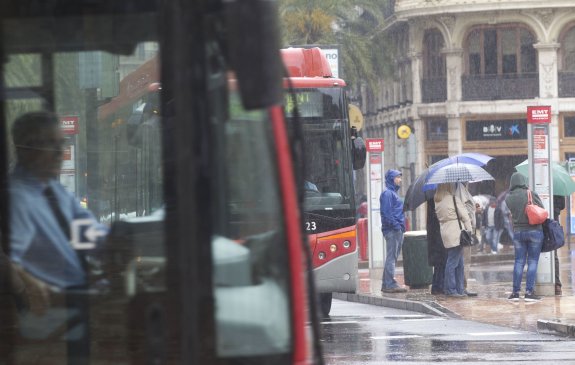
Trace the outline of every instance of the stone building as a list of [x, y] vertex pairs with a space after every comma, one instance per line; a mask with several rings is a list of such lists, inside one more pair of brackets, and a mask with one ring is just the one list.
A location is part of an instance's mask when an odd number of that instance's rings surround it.
[[[506, 189], [515, 165], [526, 159], [528, 152], [526, 112], [527, 106], [550, 105], [552, 111], [551, 140], [553, 161], [563, 161], [575, 156], [575, 2], [560, 0], [538, 1], [530, 0], [388, 0], [386, 7], [387, 24], [384, 31], [394, 46], [395, 73], [392, 79], [381, 80], [377, 92], [362, 95], [366, 125], [364, 137], [385, 138], [385, 168], [396, 168], [403, 171], [404, 178], [403, 195], [412, 179], [428, 165], [447, 156], [465, 152], [480, 152], [496, 157], [487, 167], [497, 181], [472, 185], [472, 193], [498, 194]], [[407, 139], [397, 138], [397, 128], [404, 123], [413, 128], [413, 134]], [[415, 226], [424, 224], [425, 214], [421, 210], [411, 217]]]

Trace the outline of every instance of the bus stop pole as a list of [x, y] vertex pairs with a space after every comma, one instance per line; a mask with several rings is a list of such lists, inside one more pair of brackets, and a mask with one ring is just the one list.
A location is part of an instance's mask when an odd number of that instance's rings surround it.
[[369, 269], [371, 283], [380, 282], [383, 273], [385, 245], [381, 229], [381, 225], [379, 197], [385, 186], [384, 175], [384, 139], [372, 139], [368, 138], [366, 141], [368, 155], [366, 172], [368, 175], [366, 180], [367, 182], [368, 202], [368, 237]]
[[[551, 118], [551, 106], [537, 106], [535, 107], [528, 107], [528, 153], [529, 178], [529, 188], [537, 193], [541, 199], [544, 206], [549, 213], [549, 217], [553, 219], [553, 179], [552, 172], [550, 126]], [[551, 296], [555, 295], [554, 252], [540, 253], [537, 272], [535, 291], [538, 295]]]

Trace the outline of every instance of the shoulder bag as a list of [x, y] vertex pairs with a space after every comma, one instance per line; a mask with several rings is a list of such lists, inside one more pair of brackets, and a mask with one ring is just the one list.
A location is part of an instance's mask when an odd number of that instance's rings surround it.
[[529, 224], [533, 225], [543, 224], [548, 217], [548, 213], [545, 209], [540, 207], [537, 205], [533, 204], [531, 191], [528, 188], [527, 193], [528, 201], [525, 207], [525, 214], [527, 215]]
[[453, 201], [456, 214], [460, 230], [460, 244], [463, 248], [464, 247], [472, 246], [480, 242], [477, 240], [473, 240], [470, 233], [462, 227], [461, 221], [459, 216], [455, 198], [455, 196], [453, 196]]
[[543, 228], [544, 238], [542, 247], [541, 252], [549, 252], [561, 248], [565, 243], [564, 233], [563, 229], [559, 223], [554, 220], [546, 219], [543, 224]]

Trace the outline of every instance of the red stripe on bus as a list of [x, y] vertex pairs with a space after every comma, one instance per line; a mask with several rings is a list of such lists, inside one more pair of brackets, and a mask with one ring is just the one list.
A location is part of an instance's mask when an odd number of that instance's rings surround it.
[[294, 343], [294, 364], [306, 362], [307, 356], [307, 348], [305, 328], [306, 322], [306, 296], [306, 286], [302, 266], [304, 261], [302, 255], [302, 241], [299, 211], [297, 203], [297, 194], [287, 133], [281, 106], [275, 106], [270, 109], [270, 115], [273, 125], [274, 138], [276, 145], [279, 179], [282, 189], [283, 206], [285, 219], [286, 234], [288, 242], [288, 250], [290, 261], [290, 268], [292, 296], [292, 303]]

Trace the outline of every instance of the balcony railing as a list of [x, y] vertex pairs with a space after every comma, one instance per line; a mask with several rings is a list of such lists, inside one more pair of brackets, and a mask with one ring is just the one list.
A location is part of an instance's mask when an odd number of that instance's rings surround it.
[[443, 102], [447, 100], [447, 95], [446, 78], [445, 77], [441, 78], [425, 78], [421, 80], [422, 94], [422, 102], [424, 103]]
[[575, 97], [575, 72], [568, 72], [560, 71], [558, 74], [558, 91], [559, 97]]
[[466, 75], [462, 76], [462, 92], [464, 101], [480, 100], [526, 99], [534, 98], [539, 96], [539, 78], [538, 73], [525, 73], [523, 74], [487, 75]]

